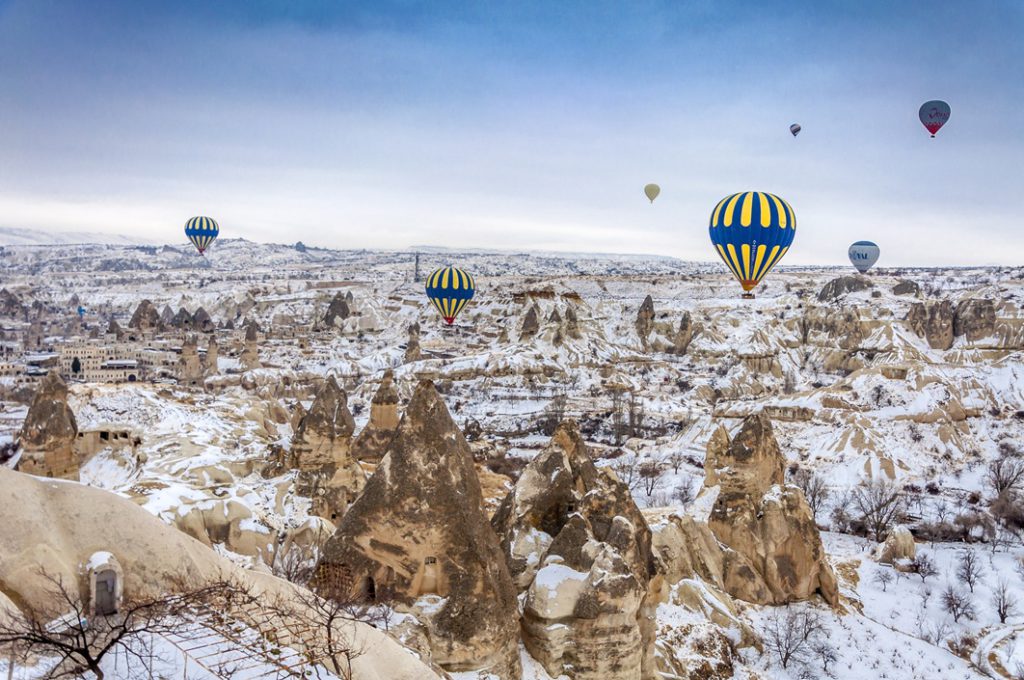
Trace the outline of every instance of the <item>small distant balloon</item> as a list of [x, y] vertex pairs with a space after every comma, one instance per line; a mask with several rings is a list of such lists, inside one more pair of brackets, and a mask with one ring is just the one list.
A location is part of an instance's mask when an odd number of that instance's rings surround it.
[[82, 306], [78, 306], [77, 311], [78, 317], [83, 318], [86, 311], [84, 307]]
[[644, 187], [644, 193], [651, 203], [655, 200], [660, 193], [660, 187], [656, 184], [652, 183], [648, 184]]
[[848, 256], [854, 267], [862, 274], [867, 272], [877, 261], [880, 255], [880, 249], [877, 244], [870, 241], [858, 241], [849, 246]]
[[948, 121], [951, 114], [951, 110], [949, 104], [941, 100], [934, 100], [923, 103], [919, 111], [919, 118], [921, 122], [934, 139], [939, 129]]
[[791, 134], [795, 137], [798, 135], [802, 128], [800, 124], [794, 123], [789, 128]]

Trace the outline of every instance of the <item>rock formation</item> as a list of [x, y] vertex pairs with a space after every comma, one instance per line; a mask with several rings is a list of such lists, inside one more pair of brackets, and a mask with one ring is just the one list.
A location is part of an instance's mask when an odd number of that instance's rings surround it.
[[432, 660], [451, 672], [485, 668], [503, 680], [520, 678], [515, 591], [495, 535], [482, 509], [482, 496], [470, 449], [432, 383], [426, 380], [417, 387], [386, 456], [325, 547], [315, 577], [322, 590], [334, 590], [342, 599], [358, 596], [373, 600], [387, 594], [415, 610], [428, 627]]
[[863, 291], [873, 287], [872, 283], [864, 277], [860, 276], [843, 276], [832, 280], [825, 284], [825, 285], [818, 294], [817, 299], [822, 302], [831, 302], [836, 300], [847, 293]]
[[407, 344], [403, 360], [403, 363], [411, 363], [422, 359], [420, 344], [420, 327], [418, 323], [414, 323], [409, 326]]
[[380, 385], [371, 402], [369, 422], [356, 439], [352, 447], [352, 457], [361, 461], [379, 461], [385, 454], [393, 438], [399, 423], [398, 408], [399, 396], [393, 381], [393, 372], [389, 369], [385, 373]]
[[157, 330], [162, 326], [160, 316], [156, 309], [148, 299], [144, 299], [139, 303], [134, 312], [129, 323], [129, 327], [136, 330], [144, 332], [151, 332]]
[[203, 364], [203, 370], [206, 375], [217, 375], [219, 372], [218, 364], [219, 354], [219, 346], [215, 334], [211, 334], [208, 342]]
[[565, 321], [566, 333], [570, 338], [577, 339], [581, 339], [581, 334], [578, 317], [573, 305], [569, 304], [566, 309], [565, 316]]
[[953, 328], [954, 336], [966, 336], [967, 342], [975, 342], [982, 339], [991, 337], [995, 334], [996, 322], [996, 314], [994, 300], [985, 298], [969, 298], [958, 303], [955, 309]]
[[27, 313], [27, 309], [22, 303], [18, 297], [5, 288], [0, 289], [0, 315], [9, 318], [23, 318]]
[[80, 462], [74, 447], [78, 431], [76, 419], [67, 402], [68, 388], [54, 369], [41, 380], [18, 437], [22, 453], [17, 469], [26, 473], [44, 476], [78, 480]]
[[671, 352], [678, 355], [684, 355], [693, 339], [700, 331], [700, 325], [693, 323], [691, 315], [689, 311], [684, 311], [681, 318], [679, 328], [674, 337]]
[[954, 312], [951, 304], [948, 300], [913, 303], [908, 313], [906, 320], [915, 333], [927, 340], [930, 347], [934, 349], [947, 350], [952, 346], [954, 338]]
[[916, 297], [920, 295], [920, 286], [916, 282], [908, 280], [900, 280], [893, 288], [892, 292], [895, 295], [901, 296], [908, 295]]
[[913, 536], [907, 526], [899, 525], [890, 530], [884, 542], [876, 548], [875, 555], [877, 561], [881, 563], [895, 565], [902, 561], [913, 561], [916, 556], [916, 544]]
[[538, 333], [540, 325], [540, 310], [536, 303], [533, 303], [527, 312], [524, 318], [519, 337], [520, 341], [526, 341], [531, 339]]
[[255, 322], [250, 322], [246, 328], [243, 350], [240, 359], [243, 370], [247, 371], [257, 369], [262, 365], [259, 358], [258, 341], [259, 328]]
[[647, 295], [639, 308], [635, 322], [635, 328], [645, 350], [648, 346], [648, 338], [654, 326], [654, 320], [655, 314], [652, 296]]
[[181, 307], [171, 320], [170, 325], [175, 328], [185, 330], [189, 330], [193, 328], [193, 316], [183, 307]]
[[292, 441], [292, 466], [299, 471], [296, 487], [297, 492], [313, 499], [313, 513], [333, 521], [340, 519], [348, 505], [364, 486], [365, 478], [361, 469], [351, 456], [350, 450], [355, 424], [347, 405], [347, 396], [333, 376], [328, 376], [318, 391], [309, 412], [299, 422]]
[[728, 548], [724, 555], [723, 578], [726, 591], [734, 597], [757, 604], [780, 604], [808, 598], [818, 593], [833, 606], [838, 603], [837, 582], [826, 557], [814, 518], [803, 494], [798, 487], [784, 485], [784, 458], [775, 439], [769, 419], [762, 412], [745, 418], [736, 437], [732, 441], [724, 427], [719, 427], [708, 443], [705, 465], [706, 476], [704, 493], [718, 493], [707, 524], [719, 541]]
[[204, 379], [203, 367], [198, 354], [198, 340], [194, 334], [189, 334], [183, 343], [178, 361], [178, 367], [177, 372], [179, 384], [189, 386], [202, 386]]
[[527, 466], [491, 521], [498, 533], [515, 585], [526, 593], [522, 624], [524, 645], [553, 678], [565, 674], [577, 680], [653, 678], [654, 631], [649, 619], [653, 613], [647, 600], [649, 584], [655, 573], [650, 531], [627, 486], [593, 464], [575, 422], [565, 422], [558, 427], [547, 448]]
[[121, 340], [124, 335], [124, 331], [115, 319], [111, 318], [106, 331], [106, 334], [112, 336], [117, 340]]
[[321, 326], [328, 328], [340, 327], [341, 323], [350, 316], [351, 311], [344, 295], [339, 291], [334, 296], [329, 304], [328, 308], [320, 323]]
[[203, 307], [199, 307], [192, 316], [193, 329], [205, 333], [213, 332], [215, 330], [216, 326], [209, 314]]

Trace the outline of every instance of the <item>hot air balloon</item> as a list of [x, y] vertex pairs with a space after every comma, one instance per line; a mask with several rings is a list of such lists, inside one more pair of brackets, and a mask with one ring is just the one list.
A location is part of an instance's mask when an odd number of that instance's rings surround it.
[[919, 113], [919, 119], [929, 132], [933, 138], [941, 127], [947, 122], [951, 114], [951, 110], [949, 104], [941, 100], [933, 100], [924, 103], [920, 108]]
[[455, 318], [473, 297], [475, 292], [475, 283], [473, 277], [462, 269], [448, 266], [435, 271], [426, 279], [426, 293], [432, 304], [441, 314], [447, 324], [451, 325]]
[[876, 243], [869, 241], [857, 241], [849, 247], [848, 255], [851, 262], [861, 274], [865, 273], [878, 261], [880, 254], [880, 250]]
[[219, 233], [219, 227], [216, 221], [209, 217], [197, 216], [188, 220], [185, 225], [185, 234], [202, 255], [205, 250], [217, 237]]
[[741, 285], [747, 298], [753, 298], [752, 290], [762, 279], [786, 254], [795, 236], [796, 221], [795, 214], [789, 204], [777, 196], [769, 193], [750, 191], [730, 195], [720, 201], [711, 214], [709, 230], [711, 240], [721, 258]]
[[794, 137], [798, 135], [802, 128], [800, 124], [795, 123], [790, 126], [789, 130]]
[[660, 187], [656, 184], [650, 183], [652, 184], [647, 184], [644, 188], [644, 192], [647, 197], [652, 204], [655, 199], [660, 193]]

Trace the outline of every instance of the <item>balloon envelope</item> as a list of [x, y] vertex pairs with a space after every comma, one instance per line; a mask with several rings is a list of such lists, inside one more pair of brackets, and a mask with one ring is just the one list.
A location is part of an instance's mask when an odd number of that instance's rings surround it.
[[763, 278], [786, 254], [795, 236], [796, 220], [791, 206], [779, 197], [769, 193], [749, 191], [730, 195], [721, 200], [712, 212], [709, 227], [710, 238], [719, 255], [746, 292], [752, 290]]
[[435, 271], [426, 280], [426, 293], [432, 304], [441, 314], [447, 324], [452, 324], [455, 318], [473, 297], [475, 292], [475, 282], [472, 276], [463, 270], [448, 265]]
[[795, 123], [790, 126], [790, 131], [795, 138], [801, 130], [803, 128], [798, 124]]
[[868, 271], [877, 261], [880, 255], [880, 248], [874, 243], [870, 241], [859, 241], [852, 244], [849, 248], [848, 255], [851, 262], [857, 269], [862, 274]]
[[644, 188], [644, 192], [647, 197], [652, 203], [657, 197], [660, 193], [660, 187], [656, 184], [650, 183], [652, 184], [647, 184]]
[[188, 220], [185, 225], [185, 234], [201, 254], [217, 237], [219, 233], [219, 226], [212, 218], [201, 216], [197, 216]]
[[919, 119], [929, 132], [933, 138], [937, 132], [948, 120], [951, 114], [951, 110], [949, 104], [941, 100], [933, 100], [924, 103], [919, 110]]

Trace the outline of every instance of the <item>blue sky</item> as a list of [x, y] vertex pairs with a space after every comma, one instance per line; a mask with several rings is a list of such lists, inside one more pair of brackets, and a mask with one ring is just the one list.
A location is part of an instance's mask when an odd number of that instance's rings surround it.
[[[216, 217], [225, 236], [341, 247], [457, 246], [660, 253], [691, 259], [713, 260], [706, 227], [712, 206], [725, 194], [750, 189], [773, 191], [793, 204], [800, 227], [786, 263], [843, 263], [850, 241], [874, 239], [884, 250], [880, 265], [1021, 263], [1024, 259], [1022, 168], [1024, 137], [1016, 117], [1024, 104], [1024, 5], [1017, 0], [964, 2], [476, 2], [472, 3], [200, 2], [0, 0], [0, 226], [135, 234], [159, 242], [180, 241], [183, 221], [197, 213]], [[953, 117], [933, 140], [916, 119], [919, 104], [935, 97], [950, 102]], [[663, 193], [652, 207], [642, 195], [645, 182], [661, 183]], [[798, 139], [787, 133], [792, 121], [804, 126]]]

